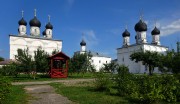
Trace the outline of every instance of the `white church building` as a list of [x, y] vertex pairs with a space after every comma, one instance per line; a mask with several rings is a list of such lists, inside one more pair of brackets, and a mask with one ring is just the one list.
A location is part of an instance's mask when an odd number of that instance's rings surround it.
[[[168, 49], [168, 47], [162, 46], [160, 43], [160, 30], [155, 26], [151, 33], [152, 37], [152, 42], [150, 43], [148, 43], [146, 38], [147, 26], [145, 22], [144, 22], [141, 18], [137, 24], [136, 24], [134, 28], [136, 32], [135, 38], [136, 42], [135, 44], [130, 44], [130, 34], [126, 28], [125, 30], [122, 34], [123, 39], [123, 43], [122, 47], [117, 49], [117, 63], [121, 65], [124, 65], [128, 67], [130, 72], [133, 73], [148, 73], [147, 67], [140, 62], [136, 63], [136, 62], [131, 60], [130, 57], [131, 54], [138, 51], [142, 51], [144, 52], [148, 50], [149, 51], [153, 51], [157, 52], [162, 53], [166, 52]], [[154, 71], [155, 73], [159, 73], [158, 69], [156, 67]]]
[[77, 54], [81, 54], [88, 53], [92, 56], [90, 62], [91, 62], [91, 66], [92, 64], [95, 68], [97, 72], [103, 67], [104, 67], [104, 64], [107, 64], [111, 62], [111, 57], [106, 56], [101, 54], [97, 52], [89, 51], [86, 50], [86, 43], [83, 38], [81, 42], [80, 41], [81, 50], [74, 53]]
[[41, 35], [40, 29], [41, 25], [41, 23], [38, 19], [36, 15], [36, 11], [35, 9], [34, 18], [29, 21], [30, 29], [30, 35], [27, 34], [27, 23], [24, 19], [23, 14], [23, 10], [22, 13], [22, 17], [19, 21], [18, 23], [19, 25], [18, 31], [18, 35], [9, 34], [10, 50], [10, 59], [15, 59], [15, 55], [17, 55], [17, 50], [20, 49], [29, 49], [29, 54], [33, 56], [32, 57], [34, 56], [34, 51], [36, 51], [38, 47], [40, 47], [44, 50], [49, 54], [51, 55], [53, 50], [56, 50], [61, 51], [62, 49], [62, 40], [57, 40], [53, 39], [53, 27], [51, 23], [50, 22], [50, 17], [49, 15], [49, 20], [45, 27], [45, 29]]

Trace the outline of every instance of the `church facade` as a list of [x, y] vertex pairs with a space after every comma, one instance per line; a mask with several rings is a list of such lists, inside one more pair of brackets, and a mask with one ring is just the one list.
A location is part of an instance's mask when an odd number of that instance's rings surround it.
[[97, 72], [100, 71], [101, 68], [105, 66], [103, 65], [106, 64], [110, 63], [112, 59], [110, 59], [112, 58], [101, 54], [97, 52], [90, 51], [86, 51], [86, 43], [83, 38], [80, 44], [81, 48], [81, 50], [74, 53], [77, 54], [82, 54], [87, 53], [91, 55], [92, 56], [90, 61], [91, 63], [91, 65], [93, 65]]
[[53, 50], [61, 51], [62, 49], [62, 40], [57, 40], [53, 39], [53, 27], [51, 23], [50, 22], [50, 17], [49, 15], [49, 20], [45, 27], [45, 29], [42, 33], [42, 37], [40, 31], [41, 23], [38, 19], [36, 15], [36, 11], [35, 9], [34, 18], [29, 21], [30, 29], [30, 35], [27, 34], [27, 30], [26, 25], [27, 27], [27, 22], [25, 21], [23, 15], [23, 11], [22, 13], [22, 17], [19, 21], [18, 23], [19, 25], [18, 31], [18, 35], [9, 34], [10, 50], [10, 59], [15, 59], [15, 55], [17, 55], [17, 50], [20, 49], [29, 49], [29, 53], [33, 58], [34, 54], [34, 50], [35, 52], [40, 46], [46, 52], [51, 55]]
[[[144, 51], [142, 52], [148, 51], [152, 51], [162, 53], [166, 53], [164, 52], [168, 51], [168, 47], [162, 46], [160, 43], [160, 30], [155, 26], [151, 33], [152, 37], [152, 42], [150, 43], [148, 43], [146, 38], [147, 26], [145, 22], [144, 22], [141, 18], [137, 24], [136, 24], [134, 28], [136, 32], [135, 38], [136, 42], [136, 43], [131, 45], [130, 42], [130, 34], [126, 28], [125, 30], [122, 34], [123, 39], [123, 43], [122, 47], [117, 49], [117, 63], [121, 65], [124, 65], [128, 67], [130, 72], [133, 73], [148, 73], [147, 66], [143, 65], [142, 62], [140, 62], [136, 63], [136, 62], [131, 60], [130, 57], [131, 54], [138, 51]], [[157, 73], [161, 73], [158, 70], [158, 68], [155, 68], [154, 72]]]

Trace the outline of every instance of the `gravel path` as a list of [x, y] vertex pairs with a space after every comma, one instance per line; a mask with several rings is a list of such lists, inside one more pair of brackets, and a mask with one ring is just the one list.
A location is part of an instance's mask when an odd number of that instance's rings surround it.
[[72, 103], [69, 99], [68, 101], [68, 98], [61, 96], [63, 95], [57, 94], [56, 94], [53, 87], [49, 85], [34, 85], [32, 86], [25, 86], [25, 88], [24, 88], [28, 94], [30, 94], [33, 98], [28, 101], [29, 104], [72, 104], [73, 102]]

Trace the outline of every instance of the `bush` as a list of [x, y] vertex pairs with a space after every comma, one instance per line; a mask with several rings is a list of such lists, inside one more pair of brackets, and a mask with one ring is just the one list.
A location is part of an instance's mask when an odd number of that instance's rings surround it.
[[16, 76], [16, 78], [19, 72], [19, 68], [20, 70], [19, 64], [13, 63], [10, 64], [5, 66], [4, 65], [1, 69], [0, 67], [0, 74], [4, 76]]
[[118, 94], [121, 96], [124, 96], [129, 95], [137, 89], [137, 87], [133, 80], [132, 80], [134, 76], [132, 75], [134, 74], [129, 73], [129, 71], [127, 67], [123, 65], [119, 66], [118, 70], [118, 74], [117, 74], [116, 78], [115, 82], [116, 80], [118, 90]]
[[99, 91], [109, 91], [110, 89], [110, 81], [111, 83], [110, 79], [110, 75], [107, 75], [109, 74], [102, 72], [104, 71], [100, 71], [100, 72], [95, 73], [95, 79], [94, 83], [95, 85], [95, 89]]
[[123, 66], [119, 66], [118, 73], [116, 77], [116, 79], [118, 94], [121, 96], [127, 97], [130, 100], [134, 102], [143, 103], [152, 103], [161, 101], [172, 102], [176, 102], [180, 100], [180, 83], [178, 79], [178, 76], [168, 75], [155, 75], [151, 76], [143, 75], [134, 75], [130, 73], [129, 72], [127, 67], [122, 65]]
[[163, 100], [167, 102], [174, 102], [178, 101], [179, 97], [179, 80], [176, 79], [176, 77], [169, 75], [163, 75], [161, 76], [137, 76], [134, 80], [136, 84], [137, 86], [138, 84], [137, 90], [131, 93], [129, 98], [134, 101], [140, 102], [143, 103], [151, 103], [161, 101]]
[[6, 78], [2, 76], [0, 76], [0, 102], [1, 104], [2, 100], [4, 100], [7, 94], [10, 93], [10, 89], [11, 85], [9, 80]]

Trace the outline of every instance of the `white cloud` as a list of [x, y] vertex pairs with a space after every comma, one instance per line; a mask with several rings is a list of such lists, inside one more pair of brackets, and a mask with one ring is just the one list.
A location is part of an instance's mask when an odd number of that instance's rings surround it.
[[91, 47], [98, 44], [98, 40], [94, 31], [95, 30], [85, 30], [81, 32], [84, 33], [84, 37], [83, 37], [85, 40], [87, 44], [87, 46], [93, 48]]
[[173, 21], [172, 22], [167, 24], [168, 25], [162, 26], [160, 26], [161, 34], [161, 36], [166, 36], [171, 35], [175, 33], [180, 32], [180, 19]]
[[71, 6], [72, 6], [75, 0], [67, 0], [67, 1], [70, 7]]

